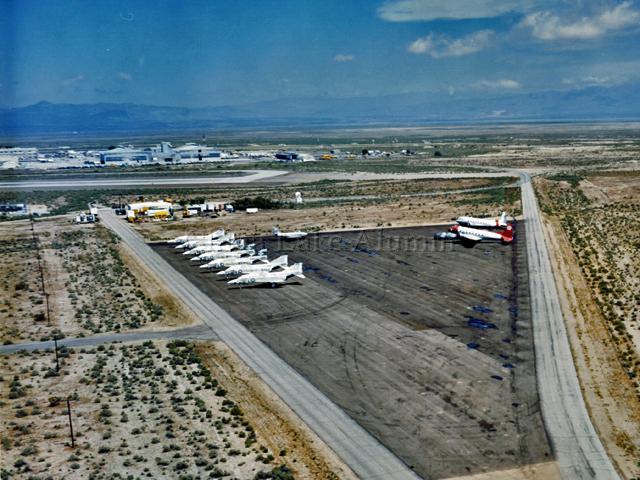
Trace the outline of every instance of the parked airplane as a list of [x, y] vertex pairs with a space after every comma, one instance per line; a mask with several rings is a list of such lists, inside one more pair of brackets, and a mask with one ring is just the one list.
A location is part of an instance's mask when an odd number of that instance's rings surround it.
[[433, 237], [439, 240], [458, 240], [464, 242], [468, 242], [475, 243], [483, 241], [498, 241], [504, 243], [511, 243], [513, 239], [513, 229], [509, 224], [504, 231], [496, 232], [472, 228], [455, 225], [450, 227], [448, 232], [441, 232]]
[[229, 267], [233, 265], [246, 264], [252, 264], [259, 261], [268, 262], [267, 255], [263, 254], [254, 255], [243, 257], [226, 257], [214, 260], [204, 265], [200, 266], [201, 269], [219, 269]]
[[178, 245], [173, 248], [178, 249], [188, 249], [200, 246], [204, 246], [219, 245], [236, 242], [234, 233], [230, 233], [230, 234], [219, 237], [215, 239], [193, 240], [188, 241]]
[[501, 216], [498, 218], [481, 218], [465, 216], [461, 216], [455, 220], [458, 224], [467, 227], [494, 228], [505, 228], [508, 226], [506, 212], [502, 212]]
[[225, 232], [223, 228], [219, 230], [215, 231], [208, 235], [198, 236], [190, 236], [188, 235], [180, 236], [166, 242], [172, 244], [179, 243], [183, 243], [194, 240], [203, 240], [214, 239], [223, 236]]
[[307, 233], [302, 231], [286, 232], [281, 232], [278, 227], [273, 227], [272, 231], [273, 232], [271, 233], [277, 237], [282, 237], [286, 239], [299, 239], [303, 238], [307, 236]]
[[183, 255], [198, 255], [204, 253], [220, 251], [230, 251], [238, 249], [243, 249], [250, 248], [255, 244], [245, 245], [244, 240], [240, 240], [234, 242], [230, 244], [222, 245], [214, 245], [198, 246], [187, 251], [183, 252]]
[[228, 282], [229, 285], [250, 286], [264, 284], [270, 284], [273, 286], [285, 283], [289, 277], [294, 276], [301, 278], [305, 278], [302, 268], [302, 263], [297, 263], [280, 271], [274, 272], [263, 272], [249, 273], [241, 276]]
[[218, 272], [217, 275], [232, 276], [238, 276], [251, 273], [264, 272], [269, 272], [278, 267], [286, 268], [288, 265], [288, 255], [283, 255], [267, 263], [244, 264], [231, 266], [225, 270]]
[[[255, 251], [253, 247], [245, 249], [230, 251], [222, 251], [206, 252], [202, 254], [192, 258], [191, 261], [200, 261], [200, 262], [220, 259], [224, 258], [239, 257], [243, 257], [253, 255], [255, 255]], [[266, 254], [266, 250], [260, 250], [259, 254]]]

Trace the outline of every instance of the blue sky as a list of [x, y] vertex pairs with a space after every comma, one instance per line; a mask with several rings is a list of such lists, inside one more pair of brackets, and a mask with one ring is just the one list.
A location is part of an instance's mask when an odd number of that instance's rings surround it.
[[44, 100], [60, 103], [129, 102], [156, 105], [195, 106], [232, 105], [283, 98], [377, 96], [422, 92], [426, 95], [476, 96], [581, 89], [592, 86], [640, 85], [640, 5], [632, 1], [548, 0], [397, 0], [382, 1], [334, 0], [230, 0], [190, 1], [0, 0], [0, 105], [21, 106]]

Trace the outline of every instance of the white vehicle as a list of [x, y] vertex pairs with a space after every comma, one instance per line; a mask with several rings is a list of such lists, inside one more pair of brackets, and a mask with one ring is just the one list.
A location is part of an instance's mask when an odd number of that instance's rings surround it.
[[238, 276], [251, 273], [264, 272], [270, 272], [274, 269], [280, 267], [286, 268], [288, 265], [288, 255], [283, 255], [271, 261], [264, 263], [246, 264], [242, 264], [231, 266], [225, 270], [217, 273], [217, 275], [232, 276]]
[[508, 226], [506, 212], [502, 212], [501, 216], [497, 218], [481, 218], [465, 216], [461, 216], [455, 220], [458, 224], [467, 227], [494, 228], [505, 228]]
[[168, 241], [167, 243], [174, 244], [179, 243], [183, 243], [194, 240], [208, 240], [217, 238], [223, 236], [225, 232], [223, 228], [219, 230], [215, 231], [208, 235], [200, 236], [190, 236], [188, 235], [180, 236]]
[[273, 227], [272, 232], [273, 235], [287, 239], [299, 239], [303, 238], [307, 236], [307, 233], [302, 231], [286, 232], [281, 232], [278, 227]]
[[449, 228], [449, 232], [455, 234], [460, 241], [475, 243], [483, 241], [488, 241], [501, 242], [505, 244], [511, 243], [513, 240], [513, 229], [511, 225], [508, 225], [505, 230], [497, 232], [487, 230], [475, 229], [458, 225], [455, 225]]
[[241, 276], [228, 282], [229, 285], [248, 286], [266, 284], [270, 284], [273, 286], [285, 283], [289, 277], [294, 276], [305, 279], [302, 267], [302, 263], [297, 263], [280, 271], [274, 272], [263, 272], [249, 273]]
[[219, 269], [228, 267], [232, 265], [247, 264], [252, 264], [256, 262], [268, 262], [266, 254], [259, 254], [255, 255], [243, 257], [227, 257], [214, 260], [204, 265], [199, 266], [202, 269]]
[[[227, 257], [241, 257], [245, 256], [254, 255], [256, 251], [252, 248], [248, 248], [246, 249], [230, 251], [222, 251], [206, 252], [191, 259], [191, 261], [207, 262], [213, 260], [219, 259]], [[262, 250], [258, 253], [262, 254], [266, 253], [266, 250]]]
[[191, 240], [183, 243], [176, 246], [175, 249], [189, 249], [200, 246], [220, 245], [235, 242], [235, 233], [230, 233], [232, 234], [224, 235], [215, 239], [201, 240]]

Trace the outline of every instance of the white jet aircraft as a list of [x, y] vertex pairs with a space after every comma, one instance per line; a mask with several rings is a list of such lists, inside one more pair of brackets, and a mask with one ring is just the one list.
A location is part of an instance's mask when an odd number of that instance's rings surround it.
[[219, 237], [215, 239], [197, 240], [192, 240], [181, 244], [176, 246], [175, 249], [189, 249], [200, 246], [204, 246], [219, 245], [236, 242], [234, 233], [230, 233], [230, 234]]
[[492, 241], [501, 242], [505, 244], [511, 243], [513, 240], [513, 229], [511, 225], [508, 225], [505, 230], [498, 232], [494, 232], [486, 230], [476, 229], [455, 225], [449, 228], [449, 232], [457, 236], [460, 241], [464, 241], [476, 243], [483, 241]]
[[494, 228], [505, 228], [508, 226], [506, 212], [502, 212], [501, 216], [498, 218], [481, 218], [465, 216], [461, 216], [455, 220], [459, 225], [467, 227]]
[[188, 235], [180, 236], [166, 242], [172, 244], [179, 243], [183, 243], [194, 240], [206, 240], [218, 238], [223, 236], [225, 232], [223, 228], [219, 230], [215, 231], [208, 235], [198, 236], [190, 236]]
[[280, 271], [274, 272], [263, 272], [249, 273], [241, 276], [228, 282], [229, 285], [247, 286], [251, 286], [263, 284], [270, 284], [273, 286], [285, 283], [289, 277], [294, 276], [305, 279], [302, 268], [302, 263], [297, 263]]
[[[255, 255], [255, 249], [252, 247], [246, 249], [230, 251], [220, 251], [206, 252], [202, 254], [195, 257], [191, 258], [191, 261], [208, 262], [214, 260], [230, 257], [242, 257], [246, 256]], [[266, 249], [258, 251], [259, 254], [266, 254]]]
[[230, 251], [240, 249], [246, 249], [255, 246], [252, 244], [245, 246], [244, 240], [239, 240], [241, 241], [236, 241], [230, 244], [220, 245], [214, 245], [198, 246], [184, 252], [183, 251], [183, 255], [198, 255], [204, 253], [222, 251]]
[[273, 235], [287, 239], [291, 239], [291, 240], [303, 238], [307, 236], [307, 233], [302, 231], [286, 232], [281, 232], [278, 227], [273, 227], [272, 232]]
[[252, 264], [259, 261], [263, 262], [267, 262], [267, 255], [263, 254], [254, 255], [243, 257], [226, 257], [214, 260], [204, 265], [199, 266], [202, 269], [219, 269], [229, 267], [233, 265], [248, 264]]
[[245, 264], [231, 266], [225, 270], [218, 272], [217, 275], [232, 276], [238, 276], [251, 273], [264, 272], [269, 272], [278, 267], [286, 268], [288, 265], [288, 255], [283, 255], [273, 260], [265, 263]]

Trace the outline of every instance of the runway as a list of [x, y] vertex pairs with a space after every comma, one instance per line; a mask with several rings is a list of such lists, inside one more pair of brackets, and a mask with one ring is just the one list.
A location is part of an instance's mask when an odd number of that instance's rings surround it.
[[35, 180], [0, 182], [0, 190], [30, 190], [53, 189], [87, 189], [110, 188], [137, 186], [153, 187], [166, 186], [190, 186], [197, 185], [202, 186], [250, 183], [270, 179], [284, 175], [289, 172], [280, 170], [250, 170], [241, 172], [248, 174], [237, 176], [205, 176], [175, 176], [171, 175], [161, 176], [142, 176], [131, 178], [119, 178], [112, 176], [108, 178], [90, 178], [84, 179], [76, 177], [51, 180]]
[[584, 402], [569, 345], [556, 285], [544, 236], [542, 221], [529, 173], [521, 173], [521, 184], [523, 209], [528, 235], [527, 248], [531, 297], [531, 308], [539, 392], [545, 426], [563, 478], [570, 479], [593, 479], [606, 480], [619, 478], [592, 424]]

